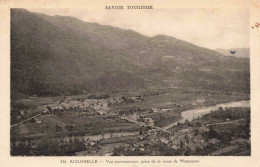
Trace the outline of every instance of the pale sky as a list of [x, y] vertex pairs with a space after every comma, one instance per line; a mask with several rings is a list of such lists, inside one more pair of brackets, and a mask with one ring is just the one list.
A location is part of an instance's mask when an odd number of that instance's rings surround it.
[[102, 24], [103, 25], [109, 25], [126, 29], [130, 29], [148, 36], [152, 36], [160, 34], [167, 35], [192, 43], [196, 45], [212, 49], [221, 48], [226, 49], [233, 48], [248, 47], [250, 46], [249, 39], [249, 10], [245, 9], [179, 9], [170, 8], [172, 9], [135, 10], [113, 10], [97, 9], [93, 10], [87, 9], [26, 9], [33, 12], [43, 13], [49, 15], [60, 15], [76, 17], [83, 21]]

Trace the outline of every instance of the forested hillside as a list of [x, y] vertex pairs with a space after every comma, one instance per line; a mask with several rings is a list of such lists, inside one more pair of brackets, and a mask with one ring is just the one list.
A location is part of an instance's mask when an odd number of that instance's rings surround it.
[[41, 14], [32, 13], [22, 9], [11, 9], [11, 94], [13, 99], [36, 94], [40, 96], [46, 96], [79, 94], [83, 92], [125, 90], [145, 88], [152, 85], [159, 84], [164, 84], [166, 79], [168, 86], [194, 87], [227, 91], [237, 91], [250, 92], [250, 80], [249, 59], [240, 59], [233, 57], [226, 57], [214, 51], [196, 46], [187, 42], [176, 39], [176, 38], [163, 35], [159, 35], [152, 37], [148, 37], [131, 30], [126, 30], [114, 27], [101, 25], [96, 23], [88, 23], [75, 18], [63, 16], [49, 16]]

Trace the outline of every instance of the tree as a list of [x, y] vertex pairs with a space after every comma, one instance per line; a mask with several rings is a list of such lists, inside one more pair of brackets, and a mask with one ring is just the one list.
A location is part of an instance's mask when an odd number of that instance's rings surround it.
[[198, 135], [198, 131], [199, 132], [197, 128], [194, 129], [194, 134], [195, 136]]
[[159, 116], [159, 121], [162, 122], [163, 121], [163, 117], [161, 113]]
[[217, 138], [218, 136], [217, 132], [214, 130], [212, 126], [209, 126], [210, 131], [209, 132], [209, 138]]

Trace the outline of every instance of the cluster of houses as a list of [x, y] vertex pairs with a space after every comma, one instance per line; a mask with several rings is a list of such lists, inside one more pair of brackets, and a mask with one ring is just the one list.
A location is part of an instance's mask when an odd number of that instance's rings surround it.
[[193, 106], [196, 106], [204, 104], [206, 102], [205, 98], [199, 98], [195, 100], [191, 103]]
[[109, 108], [109, 105], [119, 103], [123, 102], [122, 101], [122, 99], [109, 97], [111, 98], [105, 99], [94, 99], [76, 100], [66, 99], [52, 104], [44, 105], [37, 107], [35, 110], [43, 114], [54, 114], [54, 113], [66, 111], [70, 110], [74, 110], [85, 112], [89, 112], [93, 111], [97, 112], [102, 115], [106, 113], [106, 112]]
[[221, 141], [215, 138], [208, 141], [205, 140], [205, 139], [201, 134], [209, 131], [210, 130], [206, 127], [203, 126], [198, 128], [198, 132], [196, 135], [193, 127], [191, 127], [177, 131], [176, 133], [170, 135], [158, 129], [151, 129], [139, 136], [139, 140], [130, 145], [123, 150], [126, 151], [136, 151], [145, 153], [149, 152], [149, 155], [155, 155], [160, 154], [159, 152], [152, 149], [153, 145], [157, 143], [164, 143], [167, 147], [177, 151], [182, 150], [180, 152], [186, 151], [191, 153], [195, 153], [196, 151], [205, 149], [210, 144], [215, 144]]
[[195, 132], [195, 128], [194, 127], [190, 127], [178, 131], [173, 134], [169, 135], [162, 135], [160, 131], [161, 130], [153, 129], [149, 130], [147, 133], [150, 142], [161, 142], [165, 144], [170, 148], [177, 150], [181, 149], [191, 153], [195, 153], [198, 150], [202, 150], [206, 148], [209, 144], [215, 144], [219, 142], [221, 142], [217, 139], [211, 139], [208, 141], [206, 141], [202, 134], [206, 132], [210, 132], [208, 128], [204, 126], [200, 127], [197, 127], [197, 132]]
[[199, 131], [196, 135], [195, 130], [193, 127], [188, 127], [190, 128], [183, 129], [177, 132], [176, 132], [167, 139], [165, 138], [161, 139], [162, 142], [166, 144], [170, 147], [175, 150], [181, 149], [189, 152], [194, 153], [198, 150], [202, 150], [207, 147], [209, 143], [208, 143], [202, 135], [205, 131], [209, 131], [210, 130], [205, 127], [201, 127], [200, 126]]
[[[250, 140], [242, 138], [236, 138], [232, 140], [228, 143], [231, 144], [225, 147], [215, 151], [210, 154], [210, 155], [214, 156], [218, 156], [227, 154], [233, 151], [233, 152], [238, 150], [242, 148], [242, 149], [250, 146], [251, 144]], [[240, 151], [238, 151], [240, 155], [244, 155], [244, 152], [240, 153]], [[245, 154], [246, 153], [245, 155], [249, 154], [246, 150]]]
[[[145, 153], [145, 154], [153, 156], [158, 154], [158, 152], [154, 149], [152, 149], [152, 145], [155, 143], [153, 143], [148, 140], [144, 140], [140, 141], [137, 141], [130, 144], [126, 147], [124, 148], [124, 152], [136, 152]], [[122, 155], [124, 155], [123, 153]]]
[[134, 114], [130, 115], [124, 116], [130, 120], [137, 122], [140, 124], [141, 124], [152, 127], [155, 125], [155, 121], [151, 118], [147, 117], [145, 117], [140, 114], [132, 113]]
[[[147, 150], [146, 146], [151, 145], [152, 145], [159, 142], [163, 143], [168, 146], [167, 147], [177, 151], [177, 150], [181, 150], [181, 152], [185, 151], [190, 153], [193, 154], [197, 152], [198, 151], [204, 150], [209, 146], [214, 146], [218, 147], [221, 143], [221, 140], [214, 138], [212, 138], [208, 140], [205, 139], [202, 134], [210, 131], [210, 129], [204, 126], [200, 126], [202, 127], [196, 127], [197, 132], [195, 134], [195, 128], [193, 127], [189, 127], [178, 131], [173, 134], [169, 135], [160, 134], [162, 133], [162, 132], [156, 129], [152, 129], [147, 131], [146, 135], [139, 141], [133, 144], [135, 145], [132, 146], [128, 148], [132, 151], [137, 150], [143, 152]], [[230, 151], [234, 150], [238, 148], [238, 146], [245, 146], [250, 144], [249, 140], [239, 138], [231, 141], [230, 142], [231, 145], [213, 152], [211, 155], [221, 155], [229, 151]]]
[[64, 111], [69, 110], [75, 110], [85, 112], [95, 111], [102, 115], [105, 114], [106, 114], [106, 112], [109, 108], [110, 105], [119, 104], [129, 100], [136, 101], [142, 101], [142, 99], [135, 97], [124, 98], [116, 97], [110, 97], [106, 99], [87, 99], [81, 100], [65, 99], [55, 103], [41, 106], [37, 107], [36, 110], [41, 112], [43, 114], [52, 114], [56, 112]]
[[[121, 96], [114, 96], [116, 97], [96, 98], [78, 99], [74, 97], [64, 97], [62, 100], [48, 104], [47, 104], [24, 110], [19, 110], [17, 115], [15, 117], [16, 120], [19, 121], [29, 117], [34, 113], [51, 114], [62, 113], [65, 111], [81, 111], [83, 115], [94, 115], [98, 113], [98, 114], [102, 115], [106, 114], [109, 109], [109, 106], [114, 105], [119, 105], [123, 103], [140, 102], [145, 101], [145, 98], [141, 96], [125, 97], [126, 96], [119, 97]], [[33, 97], [37, 99], [37, 96]]]
[[100, 112], [102, 115], [104, 111], [108, 109], [108, 101], [105, 99], [87, 99], [82, 102], [82, 101], [71, 100], [73, 101], [65, 101], [59, 102], [52, 104], [41, 106], [36, 109], [40, 110], [42, 113], [43, 114], [53, 114], [57, 112], [65, 111], [70, 110], [75, 110], [85, 112], [92, 110], [94, 110]]

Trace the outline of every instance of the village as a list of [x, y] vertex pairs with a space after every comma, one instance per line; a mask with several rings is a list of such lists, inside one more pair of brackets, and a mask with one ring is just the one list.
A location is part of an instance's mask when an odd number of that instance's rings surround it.
[[[137, 155], [152, 155], [156, 156], [163, 155], [232, 155], [248, 155], [250, 152], [250, 137], [248, 125], [250, 121], [248, 117], [250, 109], [245, 110], [244, 108], [228, 109], [229, 115], [223, 115], [225, 113], [223, 108], [216, 110], [197, 118], [181, 122], [181, 113], [178, 109], [183, 106], [177, 103], [171, 105], [177, 109], [161, 107], [135, 107], [139, 105], [142, 106], [147, 103], [147, 96], [140, 95], [130, 96], [120, 96], [93, 95], [86, 97], [62, 97], [55, 101], [49, 101], [41, 103], [41, 105], [29, 109], [25, 108], [18, 110], [16, 115], [11, 119], [15, 122], [11, 125], [11, 145], [12, 151], [18, 155], [75, 155], [79, 156], [92, 155], [128, 155], [132, 156]], [[200, 98], [192, 102], [199, 104], [203, 103], [207, 100]], [[231, 117], [230, 112], [240, 114], [236, 117]], [[218, 118], [213, 113], [218, 113], [222, 113], [222, 117]], [[230, 131], [234, 132], [232, 136], [228, 135]], [[169, 126], [169, 123], [174, 123], [174, 125]], [[37, 100], [38, 97], [30, 97]]]
[[[248, 129], [248, 120], [241, 119], [232, 121], [228, 118], [223, 122], [214, 123], [208, 124], [203, 124], [199, 123], [206, 117], [202, 117], [202, 118], [191, 121], [192, 122], [186, 121], [184, 124], [180, 123], [175, 127], [168, 130], [169, 133], [164, 133], [158, 129], [151, 129], [147, 131], [141, 136], [140, 140], [135, 142], [124, 148], [121, 147], [116, 149], [116, 155], [165, 155], [210, 155], [214, 156], [227, 155], [250, 155], [250, 135]], [[238, 108], [237, 107], [237, 112], [240, 112]], [[211, 113], [218, 112], [219, 111], [215, 111]], [[153, 127], [152, 124], [148, 126]], [[206, 116], [207, 119], [210, 116]], [[229, 132], [232, 131], [233, 133]]]

